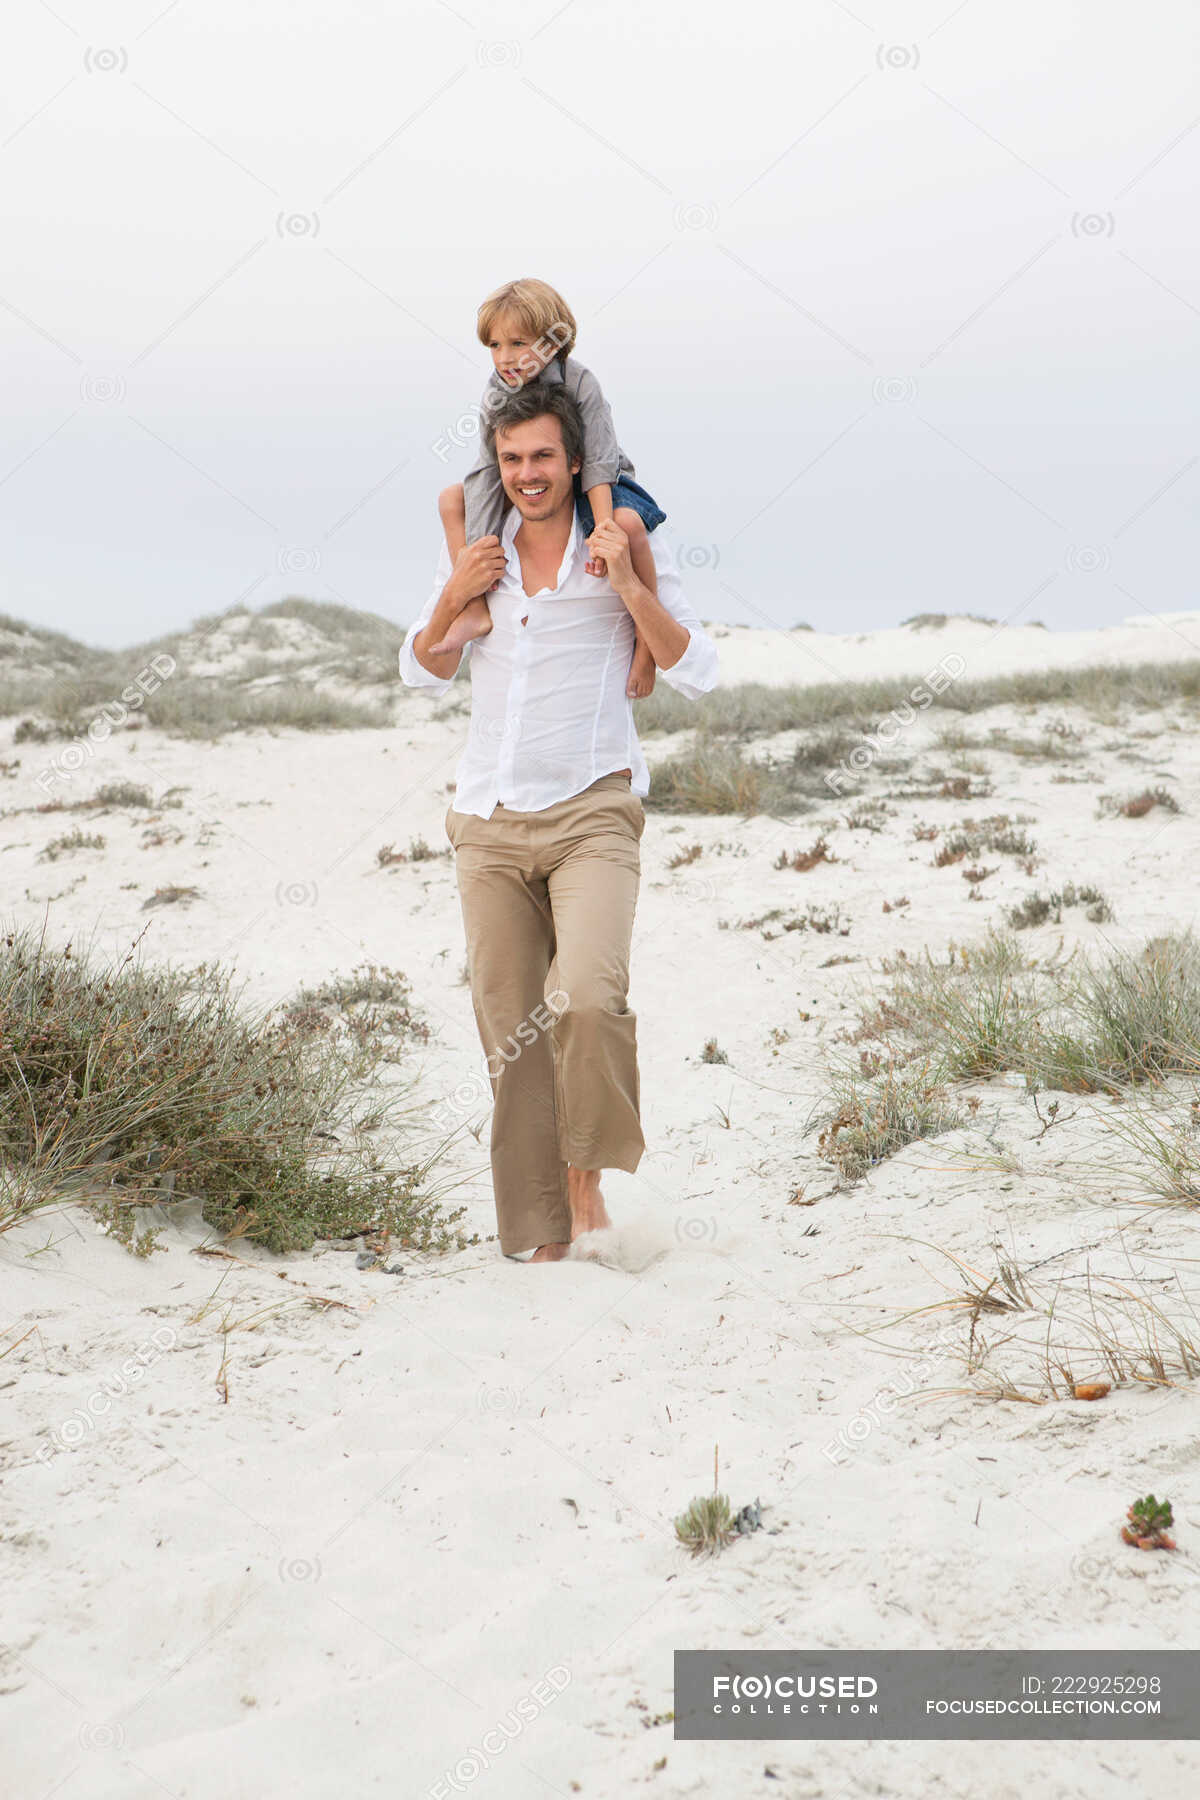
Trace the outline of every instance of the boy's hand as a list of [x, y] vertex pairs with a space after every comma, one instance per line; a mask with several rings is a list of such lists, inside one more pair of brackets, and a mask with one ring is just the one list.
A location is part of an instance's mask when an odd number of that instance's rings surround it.
[[458, 554], [448, 586], [456, 603], [461, 607], [466, 605], [470, 600], [495, 590], [506, 570], [507, 560], [498, 536], [481, 537], [465, 547]]
[[593, 549], [596, 533], [598, 526], [594, 524], [592, 533], [585, 541], [590, 554], [585, 565], [585, 572], [591, 576], [604, 577], [607, 572], [607, 566], [604, 558]]
[[[602, 565], [612, 584], [618, 591], [634, 577], [628, 536], [611, 518], [598, 524], [587, 542], [593, 560]], [[587, 572], [593, 572], [589, 563]]]

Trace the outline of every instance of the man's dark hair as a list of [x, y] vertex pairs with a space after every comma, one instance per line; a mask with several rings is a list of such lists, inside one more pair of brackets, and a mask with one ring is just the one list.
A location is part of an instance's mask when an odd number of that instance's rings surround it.
[[549, 415], [559, 419], [563, 442], [569, 463], [575, 460], [584, 461], [584, 429], [582, 415], [577, 403], [560, 383], [543, 385], [535, 380], [507, 396], [493, 409], [489, 410], [483, 430], [484, 443], [492, 456], [496, 455], [496, 435], [540, 416]]

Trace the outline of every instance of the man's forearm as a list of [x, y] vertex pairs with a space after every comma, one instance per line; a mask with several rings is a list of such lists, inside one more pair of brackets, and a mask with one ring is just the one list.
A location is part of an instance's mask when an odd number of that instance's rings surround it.
[[618, 590], [640, 636], [650, 651], [656, 665], [661, 670], [669, 670], [682, 657], [690, 642], [690, 631], [677, 620], [631, 571], [631, 578], [624, 588]]

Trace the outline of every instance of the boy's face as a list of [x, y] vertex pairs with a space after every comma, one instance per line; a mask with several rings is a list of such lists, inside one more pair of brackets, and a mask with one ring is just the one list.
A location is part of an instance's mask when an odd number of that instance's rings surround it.
[[554, 359], [555, 345], [545, 337], [539, 338], [527, 329], [515, 315], [501, 315], [494, 323], [488, 342], [495, 370], [508, 387], [518, 389], [535, 376]]
[[566, 507], [574, 508], [573, 476], [580, 467], [579, 460], [569, 461], [563, 442], [561, 424], [557, 417], [545, 413], [495, 436], [495, 451], [498, 470], [505, 495], [525, 520], [547, 520]]

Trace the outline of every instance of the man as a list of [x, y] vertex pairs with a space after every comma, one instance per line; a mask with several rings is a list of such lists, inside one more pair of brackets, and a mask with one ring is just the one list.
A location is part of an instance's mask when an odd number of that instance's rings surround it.
[[[627, 1005], [629, 955], [649, 780], [625, 687], [637, 628], [667, 683], [691, 699], [713, 688], [718, 678], [716, 649], [687, 604], [660, 532], [651, 534], [659, 591], [657, 598], [636, 578], [625, 533], [610, 519], [593, 532], [590, 552], [605, 557], [607, 577], [587, 576], [588, 545], [576, 518], [574, 477], [582, 466], [583, 430], [578, 408], [564, 388], [535, 385], [517, 391], [489, 416], [486, 433], [510, 509], [502, 534], [467, 544], [452, 566], [444, 547], [433, 591], [399, 655], [405, 683], [444, 692], [467, 655], [472, 683], [471, 723], [445, 828], [455, 852], [474, 1010], [494, 1089], [491, 1160], [501, 1250], [511, 1257], [532, 1249], [532, 1262], [564, 1258], [575, 1238], [610, 1224], [599, 1184], [603, 1168], [636, 1169], [643, 1150], [634, 1014]], [[456, 614], [480, 595], [487, 598], [493, 630], [460, 649], [436, 652]]]

